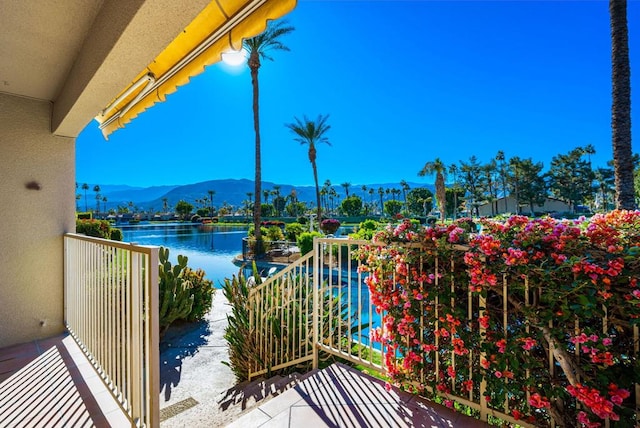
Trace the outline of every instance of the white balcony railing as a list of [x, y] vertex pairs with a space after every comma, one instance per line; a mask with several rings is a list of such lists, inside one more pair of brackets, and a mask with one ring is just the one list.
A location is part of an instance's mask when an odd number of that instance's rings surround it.
[[261, 284], [250, 289], [248, 298], [250, 328], [254, 335], [256, 346], [255, 366], [250, 369], [249, 377], [254, 378], [274, 371], [308, 362], [314, 367], [318, 366], [319, 350], [383, 372], [380, 344], [373, 344], [369, 338], [371, 330], [382, 324], [382, 314], [377, 313], [369, 297], [362, 273], [358, 271], [358, 261], [354, 260], [353, 254], [360, 246], [369, 244], [369, 241], [339, 239], [335, 238], [315, 238], [314, 249]]
[[159, 349], [158, 312], [158, 248], [131, 244], [67, 233], [64, 238], [65, 252], [65, 321], [67, 329], [87, 355], [108, 387], [136, 426], [159, 427]]

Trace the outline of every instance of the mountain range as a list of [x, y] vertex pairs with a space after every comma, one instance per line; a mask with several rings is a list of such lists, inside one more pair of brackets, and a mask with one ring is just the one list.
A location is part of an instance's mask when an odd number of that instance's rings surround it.
[[[168, 206], [173, 208], [181, 199], [195, 205], [198, 199], [208, 198], [210, 190], [215, 192], [213, 199], [213, 205], [219, 207], [226, 203], [235, 207], [242, 206], [248, 198], [247, 193], [254, 193], [254, 181], [246, 179], [220, 179], [184, 185], [163, 185], [143, 188], [124, 185], [100, 185], [100, 195], [107, 197], [107, 207], [111, 209], [120, 206], [128, 206], [132, 202], [136, 208], [147, 211], [161, 211], [166, 197]], [[297, 186], [267, 182], [262, 182], [262, 190], [273, 190], [275, 186], [280, 186], [280, 196], [288, 196], [295, 189], [298, 200], [304, 202], [315, 201], [315, 186]], [[365, 185], [367, 190], [372, 188], [376, 191], [372, 197], [366, 190], [365, 202], [369, 202], [373, 198], [374, 202], [379, 200], [378, 189], [401, 189], [400, 183], [375, 183]], [[86, 203], [90, 209], [95, 207], [95, 193], [91, 190], [95, 186], [91, 184], [86, 194]], [[362, 189], [362, 183], [349, 187], [349, 194], [364, 197], [365, 193]], [[415, 183], [407, 183], [412, 188], [425, 187], [434, 192], [434, 184]], [[332, 185], [338, 195], [339, 201], [345, 197], [345, 189], [339, 185]], [[77, 204], [82, 208], [85, 201], [85, 192], [79, 188], [80, 199]], [[385, 196], [385, 201], [390, 197]]]

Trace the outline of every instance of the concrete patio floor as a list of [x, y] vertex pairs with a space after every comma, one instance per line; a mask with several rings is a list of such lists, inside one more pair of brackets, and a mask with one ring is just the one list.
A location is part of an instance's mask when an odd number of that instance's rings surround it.
[[233, 373], [222, 361], [228, 361], [227, 346], [223, 336], [227, 323], [226, 315], [231, 310], [220, 290], [215, 296], [212, 310], [203, 324], [196, 326], [180, 326], [168, 332], [161, 347], [161, 428], [194, 427], [221, 427], [228, 426], [236, 428], [277, 427], [485, 427], [487, 424], [416, 396], [393, 389], [387, 393], [383, 382], [341, 364], [335, 364], [321, 371], [278, 380], [236, 385]]
[[130, 427], [131, 423], [109, 391], [100, 377], [72, 337], [66, 334], [47, 339], [35, 341], [0, 349], [0, 427], [116, 427]]
[[255, 409], [239, 418], [229, 425], [230, 428], [259, 427], [279, 428], [292, 427], [426, 427], [443, 428], [448, 427], [465, 428], [486, 427], [487, 424], [416, 396], [394, 389], [386, 391], [383, 381], [364, 374], [343, 364], [337, 363], [314, 374], [296, 386], [260, 405]]

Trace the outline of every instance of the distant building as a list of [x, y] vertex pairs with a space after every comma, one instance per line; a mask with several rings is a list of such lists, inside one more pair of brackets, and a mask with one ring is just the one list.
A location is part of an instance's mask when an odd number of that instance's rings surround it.
[[[479, 216], [484, 217], [488, 217], [500, 214], [508, 213], [517, 214], [515, 197], [510, 195], [505, 198], [500, 198], [490, 203], [486, 203], [478, 207]], [[570, 212], [571, 208], [569, 204], [561, 200], [554, 198], [547, 198], [543, 205], [534, 205], [533, 209], [535, 213], [549, 213]], [[531, 214], [531, 209], [528, 203], [521, 200], [519, 214]]]

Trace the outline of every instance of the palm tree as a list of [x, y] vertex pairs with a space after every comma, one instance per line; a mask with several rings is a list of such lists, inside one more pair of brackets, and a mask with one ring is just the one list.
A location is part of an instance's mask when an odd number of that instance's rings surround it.
[[99, 193], [101, 189], [99, 185], [96, 185], [93, 187], [93, 191], [96, 192], [96, 197], [97, 203], [96, 208], [96, 212], [99, 212], [99, 205], [100, 197]]
[[455, 163], [449, 166], [448, 172], [453, 175], [453, 187], [454, 193], [453, 191], [454, 200], [453, 217], [454, 221], [457, 217], [458, 203], [458, 183], [457, 179], [458, 167]]
[[166, 197], [162, 199], [163, 205], [163, 213], [167, 213], [168, 211], [168, 197], [167, 199]]
[[328, 188], [327, 187], [323, 187], [320, 191], [321, 201], [322, 201], [324, 206], [327, 207], [328, 207], [328, 201], [327, 196], [329, 192]]
[[298, 118], [294, 117], [295, 123], [288, 124], [284, 125], [298, 136], [295, 140], [303, 144], [308, 144], [308, 157], [312, 166], [316, 191], [317, 215], [318, 222], [321, 221], [322, 208], [320, 202], [320, 192], [318, 180], [316, 160], [317, 157], [316, 144], [323, 143], [331, 145], [328, 139], [325, 135], [331, 127], [327, 122], [329, 115], [319, 115], [315, 121], [311, 121], [305, 115], [302, 121]]
[[608, 168], [597, 168], [595, 172], [595, 178], [598, 183], [596, 190], [600, 192], [601, 206], [603, 212], [608, 212], [608, 200], [610, 200], [609, 195], [613, 189], [614, 183], [614, 173], [612, 169]]
[[447, 170], [446, 166], [438, 157], [434, 161], [428, 162], [423, 167], [418, 173], [419, 176], [422, 176], [436, 174], [436, 179], [435, 183], [436, 197], [440, 212], [440, 220], [444, 221], [446, 213], [446, 194], [445, 177]]
[[351, 187], [351, 183], [347, 182], [345, 182], [340, 185], [345, 189], [346, 194], [346, 198], [350, 197], [349, 196], [349, 188]]
[[612, 136], [616, 197], [616, 208], [635, 210], [634, 171], [632, 156], [631, 125], [631, 102], [630, 69], [628, 41], [627, 10], [627, 0], [609, 0], [609, 6], [612, 48]]
[[209, 194], [210, 210], [210, 217], [213, 217], [213, 198], [216, 192], [213, 190], [208, 190], [207, 193]]
[[410, 188], [409, 184], [408, 184], [404, 179], [400, 181], [400, 184], [402, 189], [404, 202], [405, 209], [408, 213], [407, 193], [407, 192]]
[[107, 208], [107, 202], [108, 200], [106, 196], [104, 196], [103, 198], [102, 196], [103, 207], [103, 211], [108, 213]]
[[497, 162], [498, 168], [498, 172], [500, 177], [501, 183], [502, 196], [504, 199], [505, 209], [504, 213], [508, 212], [507, 197], [507, 185], [508, 171], [506, 158], [505, 153], [501, 150], [497, 152], [495, 159]]
[[512, 183], [513, 192], [514, 196], [515, 203], [516, 215], [520, 215], [520, 191], [519, 187], [520, 179], [520, 172], [522, 161], [517, 155], [509, 159], [509, 167], [512, 173], [509, 177]]
[[88, 184], [87, 183], [83, 183], [81, 187], [84, 192], [85, 208], [85, 212], [89, 211], [88, 210], [87, 203], [87, 191], [89, 188]]
[[263, 250], [261, 243], [260, 217], [261, 215], [261, 197], [262, 193], [261, 184], [261, 150], [259, 116], [259, 90], [258, 71], [261, 65], [261, 59], [274, 60], [266, 53], [272, 50], [290, 51], [279, 39], [283, 36], [292, 32], [295, 27], [288, 26], [286, 21], [270, 22], [265, 31], [259, 35], [243, 41], [243, 47], [248, 53], [248, 64], [251, 74], [253, 94], [253, 113], [255, 137], [255, 202], [253, 211], [254, 219], [254, 229], [256, 244], [254, 251], [256, 255], [262, 254]]

